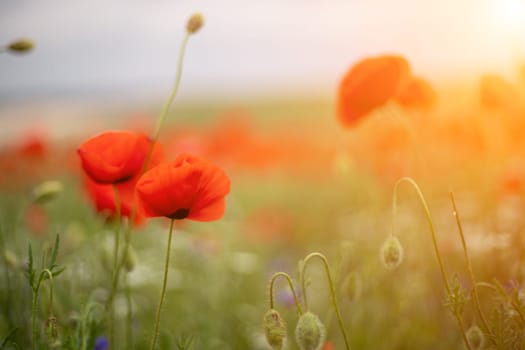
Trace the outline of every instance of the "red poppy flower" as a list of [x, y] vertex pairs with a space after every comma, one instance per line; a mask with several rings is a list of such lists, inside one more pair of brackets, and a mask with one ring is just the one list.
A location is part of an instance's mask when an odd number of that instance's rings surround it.
[[151, 142], [147, 136], [143, 134], [125, 131], [110, 131], [98, 135], [85, 142], [79, 147], [78, 152], [81, 159], [83, 169], [91, 179], [99, 183], [119, 183], [130, 179], [140, 173], [149, 150]]
[[139, 180], [136, 187], [137, 202], [144, 215], [148, 217], [167, 217], [173, 219], [182, 219], [186, 218], [197, 221], [211, 221], [219, 219], [223, 216], [225, 208], [225, 196], [230, 192], [230, 180], [222, 169], [201, 158], [186, 154], [181, 154], [172, 162], [162, 164], [146, 172]]
[[343, 78], [339, 86], [337, 105], [337, 112], [339, 120], [344, 127], [351, 127], [366, 115], [376, 108], [383, 105], [390, 99], [395, 96], [404, 79], [409, 75], [410, 69], [407, 60], [400, 56], [387, 56], [389, 55], [364, 59], [359, 62], [348, 71]]
[[[98, 212], [106, 215], [110, 218], [114, 218], [116, 215], [116, 209], [114, 191], [112, 184], [101, 184], [94, 181], [90, 178], [86, 177], [85, 182], [85, 186], [90, 199]], [[127, 181], [116, 185], [119, 194], [120, 210], [121, 216], [130, 218], [134, 205], [134, 193], [136, 181]], [[134, 224], [140, 224], [144, 219], [140, 213], [136, 213], [134, 220]]]
[[434, 90], [430, 84], [425, 80], [421, 78], [417, 77], [413, 77], [403, 84], [395, 98], [398, 103], [407, 108], [430, 108], [435, 102], [436, 98], [436, 94]]

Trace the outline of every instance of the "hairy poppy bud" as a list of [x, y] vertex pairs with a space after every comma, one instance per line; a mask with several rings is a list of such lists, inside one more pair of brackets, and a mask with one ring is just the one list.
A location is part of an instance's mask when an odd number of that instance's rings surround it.
[[473, 326], [468, 329], [468, 330], [466, 334], [467, 339], [472, 348], [473, 349], [477, 350], [478, 349], [482, 349], [484, 345], [484, 335], [483, 333], [478, 326]]
[[10, 43], [7, 47], [10, 52], [19, 53], [23, 53], [28, 52], [33, 49], [34, 45], [33, 41], [32, 41], [28, 39], [21, 39]]
[[314, 314], [310, 312], [305, 312], [299, 319], [295, 330], [295, 334], [296, 340], [298, 345], [301, 350], [320, 350], [324, 342], [325, 334], [325, 330], [324, 326], [318, 317]]
[[284, 321], [277, 310], [273, 309], [269, 309], [264, 316], [263, 323], [264, 328], [267, 341], [274, 350], [278, 350], [282, 349], [283, 344], [287, 334], [286, 325]]
[[203, 25], [204, 21], [202, 14], [198, 13], [194, 13], [189, 19], [187, 23], [186, 29], [189, 34], [193, 34], [197, 32]]
[[384, 242], [381, 248], [381, 253], [380, 257], [383, 264], [387, 269], [392, 270], [399, 266], [403, 259], [403, 248], [398, 238], [394, 236], [391, 236]]
[[48, 343], [50, 347], [55, 347], [57, 343], [58, 339], [58, 326], [56, 317], [52, 316], [51, 316], [47, 319], [46, 324], [46, 334]]
[[57, 181], [45, 181], [40, 184], [33, 189], [33, 201], [40, 203], [44, 203], [49, 201], [53, 199], [63, 191], [63, 186], [61, 182]]

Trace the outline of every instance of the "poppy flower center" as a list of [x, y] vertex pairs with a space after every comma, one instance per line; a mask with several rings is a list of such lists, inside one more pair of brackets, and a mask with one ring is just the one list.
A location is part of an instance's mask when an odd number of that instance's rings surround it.
[[168, 216], [170, 217], [168, 218], [180, 220], [186, 218], [189, 214], [190, 210], [187, 208], [181, 208], [177, 210], [172, 214]]

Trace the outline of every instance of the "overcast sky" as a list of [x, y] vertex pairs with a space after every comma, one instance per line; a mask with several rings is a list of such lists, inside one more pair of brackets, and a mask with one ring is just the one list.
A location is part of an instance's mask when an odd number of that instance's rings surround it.
[[385, 53], [402, 53], [411, 61], [414, 71], [435, 81], [442, 81], [460, 76], [472, 80], [483, 72], [492, 71], [510, 75], [521, 57], [525, 57], [525, 0], [200, 0], [44, 0], [0, 0], [0, 43], [6, 43], [15, 38], [28, 37], [36, 40], [36, 49], [31, 54], [22, 56], [0, 54], [0, 102], [7, 103], [15, 97], [21, 101], [37, 96], [66, 96], [80, 94], [109, 94], [152, 97], [161, 93], [164, 97], [172, 85], [177, 56], [186, 20], [195, 11], [201, 11], [207, 20], [203, 30], [191, 38], [187, 52], [180, 98], [290, 93], [294, 94], [309, 93], [329, 95], [334, 90], [341, 76], [353, 62], [364, 56]]

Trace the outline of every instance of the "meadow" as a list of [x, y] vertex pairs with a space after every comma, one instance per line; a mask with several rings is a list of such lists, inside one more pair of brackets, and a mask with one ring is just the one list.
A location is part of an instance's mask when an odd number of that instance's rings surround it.
[[[405, 58], [396, 55], [367, 58], [341, 74], [341, 84], [328, 99], [249, 101], [233, 106], [207, 102], [176, 105], [177, 79], [172, 96], [158, 117], [159, 105], [138, 117], [126, 109], [119, 118], [107, 120], [96, 133], [54, 139], [34, 129], [5, 141], [0, 153], [0, 349], [378, 349], [525, 349], [525, 247], [523, 211], [525, 207], [525, 75], [517, 71], [513, 83], [495, 75], [480, 77], [479, 86], [435, 87], [425, 82], [403, 91], [416, 75]], [[200, 28], [189, 22], [185, 41]]]

